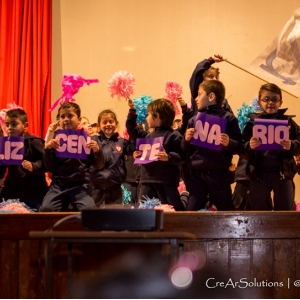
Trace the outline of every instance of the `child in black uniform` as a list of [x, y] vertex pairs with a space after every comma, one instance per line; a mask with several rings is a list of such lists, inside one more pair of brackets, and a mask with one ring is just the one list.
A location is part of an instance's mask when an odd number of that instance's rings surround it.
[[[70, 203], [72, 205], [74, 210], [78, 210], [94, 208], [95, 206], [88, 183], [89, 181], [89, 171], [91, 166], [93, 165], [98, 169], [102, 168], [104, 164], [103, 154], [99, 147], [96, 137], [91, 137], [91, 141], [85, 145], [92, 150], [87, 159], [65, 158], [56, 157], [56, 151], [59, 147], [59, 142], [55, 137], [49, 140], [45, 145], [44, 156], [44, 162], [48, 172], [52, 172], [52, 181], [48, 192], [44, 198], [40, 211], [44, 212], [55, 211], [61, 211], [67, 208]], [[77, 130], [79, 124], [81, 119], [81, 111], [79, 105], [73, 102], [69, 102], [62, 105], [58, 111], [61, 129], [70, 130]]]
[[43, 164], [43, 158], [44, 140], [35, 136], [30, 135], [26, 130], [28, 126], [28, 120], [26, 112], [21, 109], [13, 109], [6, 112], [5, 125], [7, 130], [8, 136], [24, 136], [24, 159], [21, 165], [0, 166], [0, 178], [3, 178], [7, 171], [8, 171], [4, 181], [4, 186], [1, 192], [0, 198], [5, 200], [12, 199], [18, 199], [33, 209], [38, 210], [47, 191], [47, 186], [45, 176], [45, 168]]
[[222, 108], [222, 104], [225, 94], [225, 87], [219, 80], [203, 81], [200, 85], [196, 102], [199, 112], [227, 119], [226, 133], [221, 134], [220, 141], [223, 146], [221, 152], [190, 144], [191, 139], [195, 133], [195, 122], [196, 116], [189, 120], [188, 127], [181, 145], [183, 149], [189, 157], [190, 176], [189, 183], [189, 190], [190, 194], [188, 206], [188, 210], [199, 210], [205, 208], [207, 201], [207, 196], [209, 195], [211, 203], [215, 204], [218, 210], [233, 210], [234, 208], [231, 199], [231, 180], [229, 168], [230, 167], [233, 154], [237, 154], [241, 153], [243, 149], [242, 145], [241, 134], [238, 121], [232, 113], [226, 111]]
[[126, 123], [126, 127], [129, 135], [132, 139], [139, 138], [149, 138], [164, 137], [163, 146], [164, 151], [159, 151], [157, 155], [158, 160], [147, 164], [142, 164], [140, 168], [140, 183], [139, 200], [144, 200], [143, 196], [147, 196], [150, 198], [158, 198], [162, 204], [166, 204], [173, 205], [176, 211], [186, 209], [180, 199], [179, 192], [177, 188], [180, 180], [180, 167], [185, 157], [181, 147], [182, 135], [177, 131], [172, 129], [173, 122], [175, 115], [175, 110], [174, 106], [169, 100], [163, 99], [157, 99], [149, 104], [147, 109], [148, 115], [146, 119], [149, 127], [155, 129], [149, 133], [138, 127], [136, 121], [137, 117], [134, 103], [130, 99], [128, 102], [130, 108]]
[[92, 188], [92, 192], [93, 198], [97, 206], [104, 204], [122, 204], [123, 198], [121, 184], [125, 182], [126, 176], [125, 155], [132, 155], [135, 145], [130, 141], [120, 137], [117, 131], [118, 123], [116, 115], [113, 111], [108, 109], [101, 112], [98, 117], [98, 127], [100, 130], [98, 137], [98, 142], [103, 152], [105, 164], [101, 171], [91, 167], [91, 179], [90, 183]]
[[[295, 116], [284, 115], [287, 109], [279, 109], [282, 104], [282, 94], [280, 89], [276, 84], [269, 83], [261, 86], [259, 92], [258, 103], [263, 109], [263, 113], [254, 113], [249, 115], [250, 120], [246, 125], [243, 131], [243, 137], [248, 156], [247, 172], [251, 181], [250, 183], [249, 200], [250, 210], [271, 210], [269, 201], [271, 191], [275, 192], [273, 202], [274, 206], [273, 210], [295, 210], [294, 191], [293, 178], [297, 171], [294, 156], [300, 155], [300, 135], [299, 126], [291, 119]], [[252, 137], [252, 131], [255, 118], [266, 119], [288, 120], [289, 132], [290, 130], [289, 139], [280, 142], [284, 150], [254, 150], [262, 143], [259, 139]]]

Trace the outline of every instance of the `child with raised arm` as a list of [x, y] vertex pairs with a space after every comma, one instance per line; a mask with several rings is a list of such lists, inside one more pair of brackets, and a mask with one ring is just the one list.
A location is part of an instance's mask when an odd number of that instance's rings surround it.
[[103, 204], [122, 204], [123, 198], [121, 184], [125, 182], [126, 176], [125, 155], [132, 154], [134, 150], [134, 144], [130, 141], [120, 137], [117, 131], [118, 125], [117, 115], [111, 110], [107, 109], [100, 112], [98, 118], [98, 128], [100, 129], [99, 136], [96, 137], [104, 155], [104, 165], [102, 169], [98, 170], [92, 167], [90, 172], [91, 176], [90, 182], [92, 189], [92, 193], [94, 201], [97, 207]]
[[[293, 178], [297, 171], [294, 156], [300, 155], [300, 132], [299, 127], [293, 120], [291, 115], [285, 115], [286, 109], [280, 109], [282, 102], [282, 93], [280, 88], [276, 84], [269, 83], [261, 86], [259, 92], [258, 103], [262, 108], [264, 112], [249, 115], [250, 119], [246, 125], [242, 133], [248, 155], [247, 173], [250, 179], [249, 202], [250, 210], [271, 210], [269, 198], [272, 190], [274, 194], [273, 205], [274, 203], [274, 210], [295, 210], [294, 187]], [[284, 150], [255, 150], [261, 144], [260, 140], [254, 137], [252, 132], [254, 124], [254, 119], [265, 119], [288, 120], [289, 132], [289, 138], [281, 141], [280, 143]]]
[[45, 168], [43, 164], [43, 158], [44, 140], [32, 135], [28, 132], [26, 132], [28, 125], [28, 118], [26, 112], [20, 108], [7, 111], [5, 119], [5, 124], [8, 136], [17, 136], [24, 137], [24, 159], [21, 165], [0, 166], [0, 178], [3, 178], [7, 171], [7, 174], [4, 181], [4, 186], [1, 191], [0, 198], [5, 200], [12, 199], [18, 199], [23, 202], [31, 208], [35, 210], [38, 210], [47, 191], [47, 186], [45, 178]]
[[[45, 145], [44, 156], [44, 161], [47, 171], [52, 172], [52, 181], [47, 194], [45, 196], [40, 211], [44, 212], [61, 211], [67, 208], [70, 203], [73, 206], [74, 210], [79, 210], [96, 207], [95, 206], [88, 183], [90, 167], [93, 165], [98, 169], [102, 168], [104, 164], [103, 154], [98, 145], [96, 138], [92, 137], [86, 146], [92, 150], [87, 159], [67, 158], [56, 157], [56, 151], [59, 147], [59, 142], [55, 137], [49, 140]], [[81, 111], [79, 105], [73, 102], [69, 102], [62, 105], [58, 111], [60, 123], [60, 128], [66, 130], [77, 130], [79, 124], [81, 119]]]
[[136, 122], [137, 116], [134, 103], [130, 99], [128, 102], [130, 108], [126, 123], [126, 126], [129, 136], [134, 139], [139, 138], [149, 138], [164, 137], [163, 144], [163, 151], [159, 151], [157, 155], [158, 160], [147, 164], [142, 164], [140, 168], [140, 181], [139, 200], [144, 200], [144, 197], [154, 198], [158, 198], [162, 204], [166, 204], [173, 205], [175, 210], [179, 211], [186, 210], [180, 199], [178, 188], [180, 177], [180, 167], [185, 157], [184, 153], [181, 148], [182, 135], [177, 131], [172, 129], [173, 122], [175, 115], [175, 110], [174, 106], [169, 100], [163, 99], [157, 99], [149, 104], [147, 109], [148, 115], [146, 119], [148, 125], [152, 132], [149, 133], [138, 126]]
[[196, 131], [195, 126], [196, 116], [189, 120], [188, 124], [188, 128], [183, 139], [182, 144], [183, 149], [189, 157], [190, 176], [189, 183], [189, 190], [190, 194], [188, 206], [188, 210], [199, 210], [204, 208], [207, 202], [208, 194], [211, 202], [216, 206], [218, 210], [233, 210], [234, 208], [231, 199], [231, 180], [229, 168], [230, 167], [233, 154], [238, 154], [243, 151], [241, 135], [240, 129], [238, 125], [238, 121], [233, 114], [222, 109], [222, 104], [225, 94], [225, 87], [219, 80], [204, 81], [200, 84], [196, 101], [199, 112], [222, 118], [227, 119], [227, 123], [225, 133], [221, 134], [220, 141], [223, 148], [219, 151], [197, 146], [190, 143], [191, 139], [194, 135]]

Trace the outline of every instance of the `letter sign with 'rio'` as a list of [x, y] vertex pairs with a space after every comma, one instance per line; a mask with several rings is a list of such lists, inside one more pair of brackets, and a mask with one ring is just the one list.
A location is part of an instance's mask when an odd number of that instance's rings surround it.
[[282, 140], [289, 139], [289, 135], [288, 120], [265, 119], [260, 119], [256, 118], [258, 119], [254, 119], [253, 133], [253, 137], [258, 139], [263, 143], [258, 147], [254, 150], [266, 150], [275, 149], [284, 150], [280, 143]]
[[134, 162], [134, 164], [147, 164], [157, 160], [157, 156], [156, 156], [158, 152], [163, 150], [163, 142], [164, 138], [162, 137], [158, 137], [156, 138], [140, 138], [136, 140], [136, 147], [137, 151], [141, 152], [141, 156], [137, 157]]
[[19, 165], [23, 162], [24, 156], [24, 137], [0, 137], [0, 165]]
[[88, 154], [90, 153], [90, 149], [86, 147], [86, 145], [91, 139], [84, 130], [58, 130], [55, 138], [59, 141], [60, 148], [56, 149], [56, 156], [59, 157], [71, 158], [86, 159]]
[[222, 145], [220, 141], [220, 137], [221, 133], [225, 133], [226, 126], [227, 122], [227, 119], [222, 118], [215, 116], [210, 115], [203, 113], [198, 113], [195, 120], [195, 127], [196, 131], [191, 140], [190, 143], [194, 145], [215, 150], [222, 150]]

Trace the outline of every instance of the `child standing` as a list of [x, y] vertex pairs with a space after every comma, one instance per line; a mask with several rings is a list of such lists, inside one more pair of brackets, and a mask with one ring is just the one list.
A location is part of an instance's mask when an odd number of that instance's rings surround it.
[[96, 206], [100, 206], [102, 204], [122, 204], [123, 198], [121, 184], [125, 182], [126, 176], [125, 155], [132, 154], [134, 150], [134, 144], [130, 142], [130, 141], [120, 137], [117, 131], [118, 123], [116, 115], [112, 110], [107, 109], [101, 112], [98, 117], [98, 128], [100, 128], [99, 136], [97, 136], [98, 142], [102, 150], [104, 157], [104, 166], [101, 170], [91, 167], [91, 178], [90, 182], [92, 189], [92, 193]]
[[182, 202], [177, 188], [180, 180], [180, 167], [185, 157], [181, 147], [182, 135], [177, 131], [172, 129], [173, 122], [175, 115], [175, 110], [174, 106], [169, 100], [163, 99], [157, 99], [149, 104], [147, 108], [148, 115], [146, 120], [150, 129], [154, 130], [149, 133], [138, 127], [136, 122], [137, 116], [134, 103], [130, 100], [128, 102], [130, 108], [126, 123], [126, 127], [129, 135], [132, 139], [139, 138], [149, 138], [164, 137], [163, 146], [163, 151], [158, 152], [157, 156], [158, 160], [147, 164], [142, 164], [140, 168], [140, 183], [139, 200], [143, 200], [145, 196], [158, 198], [162, 204], [166, 204], [173, 205], [175, 210], [184, 210], [185, 208]]
[[0, 178], [3, 178], [6, 172], [8, 171], [4, 181], [4, 186], [1, 192], [0, 198], [5, 200], [12, 199], [18, 199], [33, 209], [38, 210], [47, 191], [47, 186], [45, 176], [45, 168], [43, 164], [43, 158], [44, 140], [29, 134], [26, 130], [28, 126], [28, 120], [26, 112], [21, 109], [13, 109], [6, 112], [5, 123], [8, 136], [24, 136], [24, 159], [21, 165], [0, 166]]
[[231, 199], [231, 180], [229, 168], [230, 167], [233, 154], [237, 154], [242, 151], [241, 134], [238, 124], [238, 121], [232, 113], [226, 111], [222, 108], [222, 104], [225, 94], [225, 87], [219, 80], [204, 81], [200, 84], [196, 101], [199, 112], [227, 119], [226, 133], [221, 134], [220, 141], [223, 146], [221, 152], [190, 144], [191, 139], [195, 133], [195, 124], [196, 116], [189, 120], [188, 125], [182, 144], [183, 149], [189, 157], [190, 176], [189, 183], [189, 190], [190, 194], [188, 206], [188, 210], [199, 210], [204, 208], [207, 202], [208, 194], [211, 202], [216, 206], [218, 210], [233, 210], [234, 208]]
[[[270, 192], [274, 191], [274, 210], [295, 210], [294, 191], [293, 177], [296, 173], [296, 163], [293, 156], [300, 155], [300, 133], [299, 126], [291, 119], [295, 116], [284, 115], [287, 109], [280, 109], [282, 102], [282, 94], [280, 89], [276, 84], [269, 83], [261, 86], [259, 92], [259, 98], [258, 103], [264, 111], [260, 113], [254, 113], [249, 116], [250, 120], [246, 125], [243, 131], [243, 137], [248, 155], [248, 161], [247, 170], [250, 180], [249, 200], [250, 210], [270, 210]], [[264, 119], [288, 120], [289, 132], [289, 139], [284, 140], [280, 143], [284, 150], [255, 150], [262, 142], [251, 135], [255, 118]]]
[[[44, 212], [55, 211], [61, 211], [66, 208], [71, 204], [75, 210], [81, 210], [87, 208], [93, 208], [95, 205], [88, 185], [89, 175], [89, 168], [93, 165], [98, 169], [104, 166], [103, 155], [96, 140], [91, 137], [91, 141], [85, 145], [92, 150], [86, 159], [64, 158], [56, 157], [56, 151], [59, 147], [59, 141], [54, 137], [45, 144], [44, 157], [44, 161], [47, 171], [52, 172], [52, 181], [47, 194], [45, 196], [40, 211]], [[70, 130], [77, 130], [79, 124], [81, 119], [81, 111], [79, 105], [73, 102], [69, 102], [62, 105], [58, 111], [61, 129]]]

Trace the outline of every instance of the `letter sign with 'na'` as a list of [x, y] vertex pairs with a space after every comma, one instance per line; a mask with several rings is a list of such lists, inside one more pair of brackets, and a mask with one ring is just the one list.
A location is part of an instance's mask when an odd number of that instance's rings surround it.
[[147, 164], [158, 160], [156, 155], [159, 151], [163, 151], [163, 142], [164, 138], [162, 137], [158, 137], [156, 138], [140, 138], [136, 140], [136, 149], [141, 152], [141, 156], [137, 157], [134, 162], [134, 164]]
[[220, 137], [221, 133], [225, 133], [226, 126], [227, 122], [227, 119], [222, 118], [215, 116], [210, 115], [203, 113], [198, 113], [195, 120], [195, 127], [196, 131], [191, 140], [190, 143], [194, 145], [202, 147], [220, 151], [222, 149], [222, 145], [220, 141]]
[[254, 119], [253, 133], [253, 137], [258, 139], [263, 143], [254, 150], [266, 150], [275, 149], [284, 150], [280, 143], [282, 140], [289, 139], [289, 135], [288, 120], [265, 119], [260, 119], [256, 118], [258, 119]]
[[55, 138], [59, 141], [60, 148], [56, 149], [56, 156], [58, 157], [71, 158], [86, 159], [88, 154], [90, 153], [90, 149], [86, 147], [86, 145], [91, 139], [84, 130], [57, 130], [57, 134]]
[[0, 165], [21, 165], [23, 161], [24, 157], [24, 137], [0, 137]]

